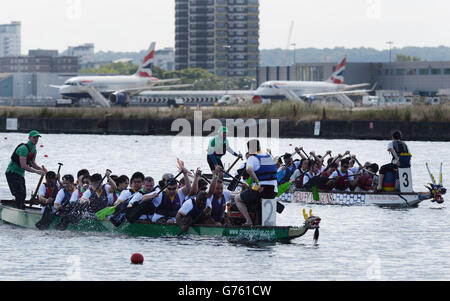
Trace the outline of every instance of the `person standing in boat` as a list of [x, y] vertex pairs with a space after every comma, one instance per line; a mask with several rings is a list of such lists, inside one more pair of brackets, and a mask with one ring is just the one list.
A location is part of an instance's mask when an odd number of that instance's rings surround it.
[[175, 223], [176, 216], [178, 211], [184, 203], [186, 196], [190, 195], [191, 189], [191, 185], [190, 180], [188, 175], [188, 171], [185, 167], [180, 164], [178, 169], [183, 173], [186, 185], [180, 189], [178, 183], [175, 179], [169, 179], [167, 182], [167, 188], [155, 198], [153, 200], [155, 207], [155, 214], [153, 215], [152, 222], [163, 223]]
[[224, 167], [221, 158], [228, 152], [238, 158], [242, 158], [242, 154], [237, 154], [230, 146], [227, 137], [228, 130], [227, 127], [221, 127], [217, 136], [214, 137], [209, 143], [208, 148], [207, 161], [212, 172], [215, 170], [216, 166]]
[[45, 175], [45, 171], [37, 165], [36, 160], [37, 151], [36, 150], [36, 146], [41, 136], [38, 131], [31, 131], [28, 136], [28, 143], [23, 143], [16, 147], [11, 157], [11, 160], [5, 173], [10, 190], [16, 201], [16, 208], [24, 210], [25, 208], [26, 188], [24, 175], [26, 171], [40, 175]]
[[42, 208], [42, 214], [46, 206], [50, 206], [54, 212], [53, 206], [56, 196], [60, 190], [60, 186], [57, 180], [58, 176], [52, 171], [50, 171], [46, 173], [45, 177], [46, 181], [40, 185], [38, 192], [39, 202], [41, 204]]
[[270, 154], [264, 153], [262, 152], [259, 140], [250, 140], [247, 144], [250, 156], [247, 162], [247, 172], [252, 179], [252, 186], [235, 197], [237, 207], [246, 220], [244, 225], [246, 226], [253, 225], [253, 222], [248, 212], [248, 208], [247, 206], [256, 204], [259, 208], [258, 203], [263, 199], [274, 199], [278, 193], [277, 176], [277, 171], [276, 164]]
[[74, 179], [72, 175], [64, 175], [62, 179], [62, 183], [63, 189], [60, 189], [58, 193], [55, 198], [54, 207], [56, 211], [59, 211], [66, 207], [70, 202], [72, 194], [76, 191], [76, 188], [74, 184]]
[[403, 153], [409, 153], [409, 149], [405, 142], [402, 141], [402, 133], [398, 130], [392, 134], [393, 141], [390, 142], [387, 147], [388, 152], [392, 155], [391, 163], [381, 166], [380, 171], [379, 181], [377, 187], [377, 191], [381, 191], [383, 188], [383, 182], [387, 173], [393, 173], [398, 180], [398, 168], [400, 164], [399, 156]]

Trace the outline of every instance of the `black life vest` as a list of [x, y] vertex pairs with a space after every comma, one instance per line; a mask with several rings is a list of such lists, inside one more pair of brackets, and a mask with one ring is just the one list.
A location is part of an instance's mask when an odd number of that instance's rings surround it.
[[28, 150], [29, 153], [26, 159], [26, 164], [31, 167], [31, 163], [33, 159], [34, 159], [36, 155], [36, 151], [32, 152], [28, 144], [22, 143], [18, 145], [14, 151], [11, 157], [11, 160], [20, 167], [20, 160], [19, 156], [16, 152], [18, 149], [19, 148], [24, 145]]
[[[226, 204], [225, 199], [223, 195], [222, 196], [220, 199], [213, 195], [211, 203], [212, 208], [211, 211], [211, 217], [217, 222], [222, 222], [223, 218], [224, 220], [224, 215], [226, 207]], [[219, 202], [220, 200], [220, 204]]]
[[108, 201], [107, 193], [105, 188], [104, 184], [101, 189], [102, 189], [101, 195], [99, 196], [98, 197], [97, 191], [95, 191], [92, 187], [88, 189], [91, 191], [91, 195], [89, 199], [90, 201], [88, 211], [92, 213], [95, 213], [107, 207]]
[[[395, 140], [393, 142], [393, 147], [398, 157], [399, 156], [403, 153], [409, 153], [409, 150], [407, 146], [403, 141]], [[392, 156], [393, 158], [394, 160], [394, 156]]]
[[161, 204], [156, 208], [155, 213], [156, 213], [163, 216], [170, 217], [176, 217], [176, 216], [178, 212], [181, 207], [183, 201], [179, 199], [178, 190], [173, 200], [170, 199], [170, 198], [165, 191], [163, 192], [162, 193], [162, 197]]

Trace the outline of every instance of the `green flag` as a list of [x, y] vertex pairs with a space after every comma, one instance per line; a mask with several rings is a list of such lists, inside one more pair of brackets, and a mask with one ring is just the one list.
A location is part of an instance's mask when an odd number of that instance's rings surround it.
[[320, 200], [319, 195], [319, 194], [317, 186], [313, 186], [313, 199], [314, 201], [318, 201]]

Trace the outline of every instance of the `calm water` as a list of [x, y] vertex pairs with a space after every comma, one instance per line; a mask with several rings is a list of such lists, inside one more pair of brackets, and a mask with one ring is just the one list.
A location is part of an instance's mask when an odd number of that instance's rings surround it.
[[[287, 204], [284, 213], [277, 218], [280, 225], [299, 225], [303, 223], [301, 210], [306, 207], [322, 218], [319, 245], [312, 246], [312, 232], [287, 244], [273, 243], [243, 243], [221, 238], [187, 237], [179, 238], [130, 238], [118, 235], [27, 230], [0, 223], [0, 280], [233, 280], [450, 280], [450, 215], [447, 203], [437, 205], [427, 201], [415, 209], [395, 210], [373, 207], [351, 207]], [[176, 157], [184, 160], [188, 169], [207, 168], [204, 152], [207, 146], [207, 139], [174, 139], [170, 137], [71, 135], [44, 135], [38, 146], [38, 163], [54, 170], [59, 162], [64, 164], [61, 174], [75, 173], [81, 168], [87, 168], [92, 172], [102, 172], [108, 167], [116, 174], [131, 174], [138, 170], [159, 179], [165, 171], [176, 173]], [[369, 161], [383, 164], [391, 160], [386, 150], [387, 141], [320, 140], [306, 139], [280, 139], [276, 141], [264, 141], [264, 147], [270, 147], [275, 154], [293, 151], [293, 145], [323, 153], [330, 148], [335, 153], [342, 153], [348, 149], [355, 153], [361, 162]], [[448, 183], [450, 143], [426, 142], [407, 142], [413, 157], [413, 178], [415, 191], [424, 191], [424, 185], [430, 181], [424, 163], [429, 162], [431, 170], [437, 178], [440, 162], [444, 162], [444, 184]], [[0, 199], [11, 199], [4, 174], [11, 154], [17, 144], [26, 140], [25, 134], [0, 133]], [[143, 266], [129, 265], [130, 256], [137, 251], [146, 258]], [[26, 179], [29, 196], [36, 187], [39, 176], [27, 174]], [[245, 153], [245, 139], [231, 139], [234, 148]], [[224, 161], [232, 164], [233, 158], [228, 155]]]

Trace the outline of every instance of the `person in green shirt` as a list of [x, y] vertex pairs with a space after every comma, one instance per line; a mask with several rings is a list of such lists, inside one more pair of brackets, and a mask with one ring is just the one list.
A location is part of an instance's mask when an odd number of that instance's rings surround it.
[[37, 152], [36, 150], [36, 146], [41, 136], [38, 131], [30, 131], [27, 144], [23, 143], [16, 147], [11, 157], [11, 160], [5, 173], [10, 190], [16, 201], [16, 208], [24, 210], [25, 208], [26, 188], [24, 174], [25, 176], [25, 171], [41, 175], [45, 175], [45, 171], [40, 167], [37, 164], [35, 160]]
[[209, 165], [212, 172], [215, 170], [216, 166], [224, 167], [221, 158], [228, 152], [236, 157], [242, 158], [242, 154], [237, 154], [230, 146], [227, 137], [228, 130], [227, 127], [221, 127], [217, 136], [216, 136], [209, 142], [208, 148], [207, 161]]

